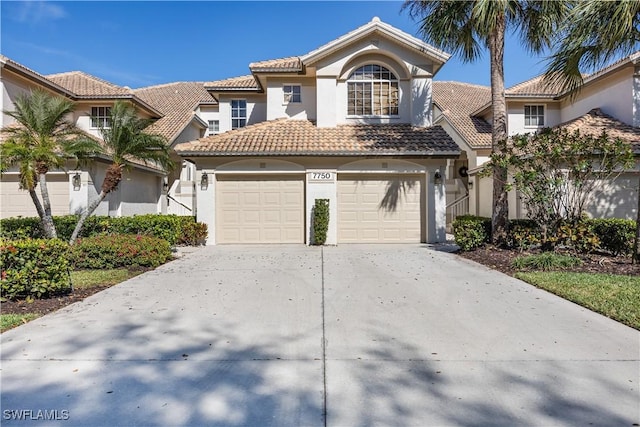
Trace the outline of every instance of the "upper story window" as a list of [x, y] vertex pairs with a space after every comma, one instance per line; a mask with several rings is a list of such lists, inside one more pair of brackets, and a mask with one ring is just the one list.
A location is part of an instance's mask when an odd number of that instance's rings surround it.
[[91, 128], [109, 128], [111, 124], [111, 116], [110, 107], [91, 107]]
[[219, 120], [208, 120], [208, 133], [210, 134], [214, 134], [219, 133]]
[[527, 105], [524, 107], [525, 123], [525, 127], [541, 127], [545, 126], [544, 113], [544, 105]]
[[283, 85], [284, 99], [284, 103], [301, 103], [301, 85]]
[[359, 68], [352, 73], [347, 81], [348, 87], [348, 115], [369, 116], [387, 116], [398, 115], [399, 96], [398, 81], [395, 75], [389, 70], [383, 66], [372, 64], [368, 64]]
[[231, 100], [231, 109], [232, 129], [237, 129], [246, 126], [247, 112], [246, 100]]

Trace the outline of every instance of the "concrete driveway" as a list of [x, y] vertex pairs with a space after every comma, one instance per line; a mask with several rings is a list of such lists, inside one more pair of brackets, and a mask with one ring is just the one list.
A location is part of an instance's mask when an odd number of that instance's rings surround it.
[[421, 246], [344, 246], [323, 248], [295, 246], [207, 247], [62, 310], [5, 333], [1, 337], [2, 362], [1, 381], [2, 425], [127, 426], [428, 426], [630, 426], [640, 422], [640, 333], [519, 281], [470, 262]]

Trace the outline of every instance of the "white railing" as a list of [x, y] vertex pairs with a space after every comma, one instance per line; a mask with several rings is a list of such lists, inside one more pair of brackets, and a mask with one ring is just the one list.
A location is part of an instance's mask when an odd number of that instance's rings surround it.
[[458, 216], [465, 215], [469, 214], [469, 195], [467, 194], [447, 205], [446, 209], [447, 219], [447, 223], [452, 224]]
[[182, 181], [176, 180], [172, 185], [167, 195], [168, 202], [167, 213], [170, 214], [174, 214], [180, 216], [191, 216], [195, 215], [195, 189], [193, 181]]

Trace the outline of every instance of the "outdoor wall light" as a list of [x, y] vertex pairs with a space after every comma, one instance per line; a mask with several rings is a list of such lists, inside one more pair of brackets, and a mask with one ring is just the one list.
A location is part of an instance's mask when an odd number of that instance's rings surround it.
[[201, 188], [202, 190], [206, 190], [208, 188], [209, 182], [208, 174], [205, 172], [203, 172], [201, 176], [201, 183], [200, 181]]
[[434, 175], [434, 183], [435, 185], [439, 185], [442, 184], [443, 181], [442, 176], [439, 170], [437, 170]]
[[75, 191], [79, 191], [81, 187], [81, 177], [79, 173], [77, 171], [72, 178], [72, 182], [73, 190]]
[[165, 178], [163, 179], [163, 183], [162, 187], [164, 192], [167, 192], [168, 188], [168, 182], [167, 178]]
[[469, 182], [468, 180], [468, 187], [469, 189], [473, 189], [474, 185], [474, 182], [470, 180]]

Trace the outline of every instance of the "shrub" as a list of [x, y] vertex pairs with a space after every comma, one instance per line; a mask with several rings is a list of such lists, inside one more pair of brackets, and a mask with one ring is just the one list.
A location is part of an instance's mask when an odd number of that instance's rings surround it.
[[69, 247], [65, 242], [55, 239], [50, 240], [42, 239], [0, 240], [0, 263], [2, 270], [0, 281], [2, 293], [2, 297], [13, 299], [27, 297], [41, 298], [70, 291], [71, 287], [69, 272], [69, 262], [67, 258]]
[[329, 220], [329, 199], [315, 199], [315, 204], [313, 210], [313, 243], [317, 245], [322, 245], [326, 242]]
[[151, 236], [115, 234], [111, 235], [95, 236], [78, 240], [71, 248], [70, 256], [72, 264], [76, 268], [96, 269], [101, 268], [136, 267], [157, 267], [171, 259], [171, 252], [169, 243], [163, 239]]
[[[193, 226], [196, 218], [171, 215], [148, 214], [129, 217], [120, 217], [92, 216], [88, 217], [82, 229], [79, 237], [89, 237], [104, 234], [143, 234], [162, 238], [168, 241], [171, 245], [178, 244], [188, 244], [187, 241], [196, 242], [203, 241], [202, 233], [206, 239], [206, 226]], [[0, 220], [0, 236], [7, 239], [34, 238], [44, 238], [44, 233], [41, 227], [39, 218], [12, 218]], [[72, 215], [54, 217], [54, 223], [60, 239], [68, 241], [78, 220], [78, 216]]]
[[[177, 243], [181, 245], [196, 246], [204, 244], [208, 235], [208, 229], [207, 224], [203, 223], [199, 223], [192, 220], [191, 222], [183, 222], [181, 229], [181, 234], [179, 238]], [[191, 216], [186, 218], [192, 218]]]
[[453, 223], [453, 230], [456, 244], [464, 251], [472, 250], [481, 246], [490, 241], [491, 231], [491, 219], [477, 216], [466, 215], [457, 217]]
[[540, 231], [535, 221], [527, 219], [516, 219], [514, 220], [510, 220], [508, 242], [509, 246], [522, 249], [526, 249], [540, 245], [542, 239]]
[[632, 254], [635, 231], [636, 226], [635, 221], [631, 220], [617, 219], [590, 219], [586, 221], [591, 224], [593, 231], [600, 241], [600, 249], [610, 252], [616, 256], [621, 254], [628, 255]]
[[516, 258], [513, 262], [513, 266], [518, 269], [527, 269], [547, 271], [551, 270], [574, 267], [579, 265], [583, 262], [578, 258], [566, 255], [557, 254], [553, 252], [545, 252], [540, 254], [524, 256]]
[[578, 253], [590, 253], [599, 248], [600, 246], [600, 241], [598, 237], [593, 231], [591, 224], [583, 220], [576, 223], [565, 223], [559, 226], [557, 235], [549, 240], [552, 241], [556, 244], [561, 244], [572, 249]]

